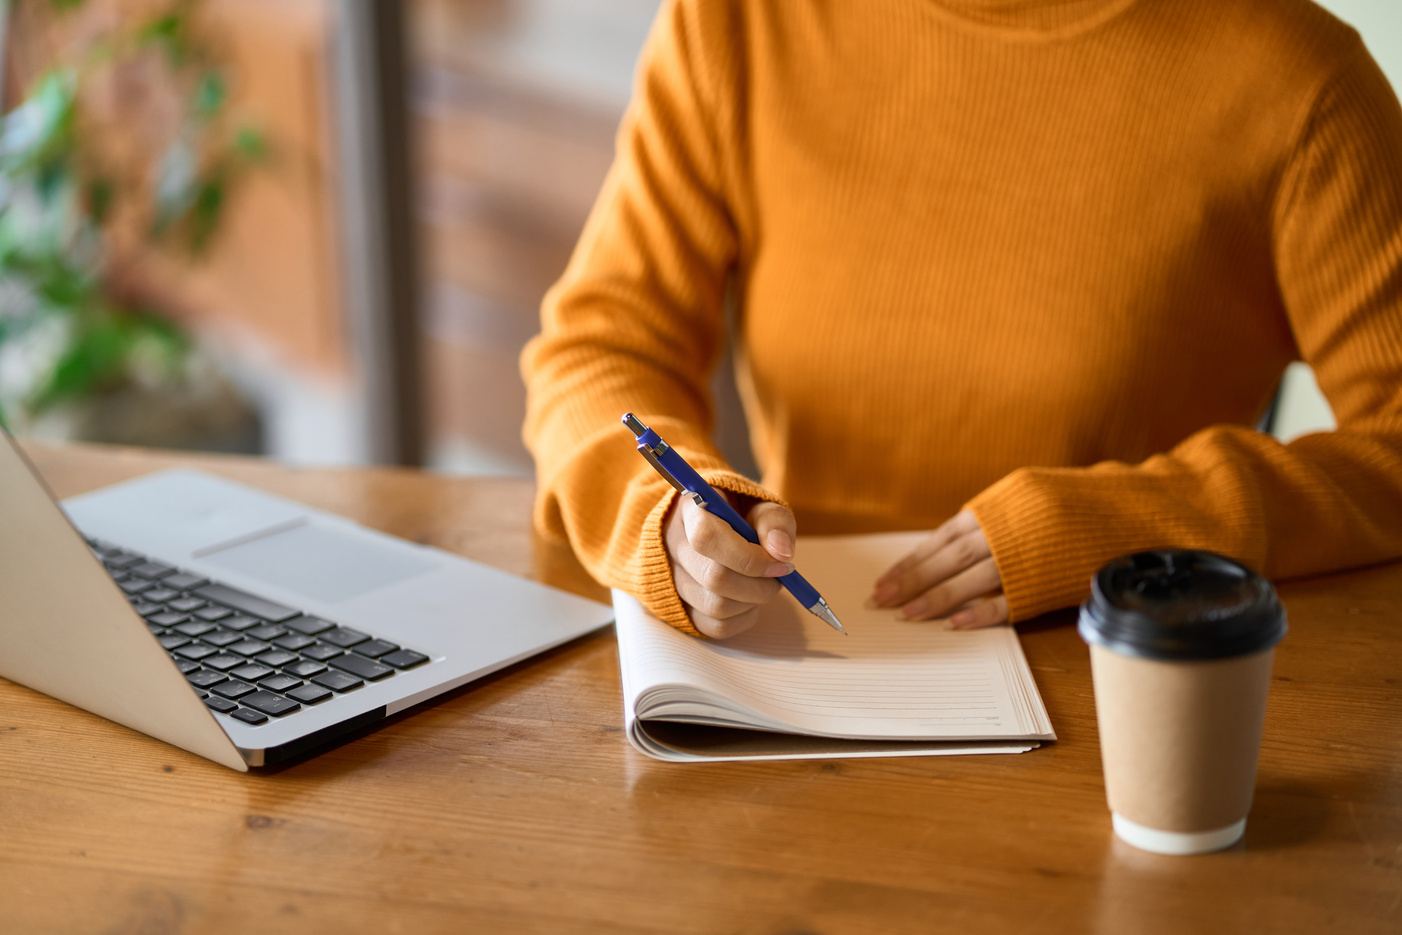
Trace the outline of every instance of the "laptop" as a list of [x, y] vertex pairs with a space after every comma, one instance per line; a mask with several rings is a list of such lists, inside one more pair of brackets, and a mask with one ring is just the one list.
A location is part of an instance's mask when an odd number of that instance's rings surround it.
[[167, 470], [56, 503], [7, 432], [0, 432], [0, 675], [236, 770], [272, 766], [302, 757], [358, 729], [613, 622], [612, 608], [438, 550], [391, 537], [328, 513], [198, 471]]

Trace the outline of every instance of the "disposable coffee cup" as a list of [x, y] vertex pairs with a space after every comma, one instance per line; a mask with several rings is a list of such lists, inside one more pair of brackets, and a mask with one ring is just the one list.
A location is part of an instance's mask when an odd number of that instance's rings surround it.
[[1199, 854], [1231, 846], [1243, 836], [1252, 798], [1274, 647], [1286, 632], [1286, 615], [1270, 583], [1238, 562], [1207, 551], [1161, 550], [1124, 556], [1102, 567], [1092, 581], [1092, 595], [1080, 608], [1079, 633], [1090, 646], [1095, 699], [1107, 793], [1115, 834], [1134, 847], [1165, 854]]

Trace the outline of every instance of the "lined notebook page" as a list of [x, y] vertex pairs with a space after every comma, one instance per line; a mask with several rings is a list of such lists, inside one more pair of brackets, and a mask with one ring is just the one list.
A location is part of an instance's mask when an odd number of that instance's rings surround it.
[[786, 593], [767, 605], [755, 629], [727, 641], [711, 641], [687, 637], [648, 614], [631, 597], [614, 595], [627, 706], [639, 717], [756, 727], [829, 737], [893, 740], [1053, 738], [1052, 731], [1014, 632], [1009, 626], [972, 631], [950, 631], [940, 622], [914, 623], [901, 620], [898, 612], [867, 609], [864, 605], [876, 576], [912, 547], [921, 533], [800, 539], [798, 562], [805, 576], [821, 591], [850, 633], [844, 637], [804, 610]]

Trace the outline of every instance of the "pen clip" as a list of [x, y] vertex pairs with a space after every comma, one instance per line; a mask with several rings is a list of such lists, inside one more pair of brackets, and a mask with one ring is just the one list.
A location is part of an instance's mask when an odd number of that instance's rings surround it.
[[706, 500], [697, 492], [690, 489], [677, 480], [660, 461], [648, 445], [638, 445], [638, 450], [660, 475], [670, 483], [673, 487], [684, 495], [692, 498], [697, 505], [703, 508], [707, 506]]
[[638, 450], [654, 469], [676, 489], [685, 494], [694, 494], [676, 479], [659, 460], [648, 445], [643, 444], [638, 446]]
[[[698, 506], [704, 508], [708, 505], [702, 495], [682, 484], [662, 463], [650, 444], [640, 439], [651, 430], [630, 412], [623, 415], [622, 420], [640, 441], [636, 448], [654, 469], [676, 489], [683, 494], [692, 498]], [[665, 442], [658, 438], [658, 449], [664, 451], [669, 450]], [[653, 438], [657, 437], [653, 432]]]

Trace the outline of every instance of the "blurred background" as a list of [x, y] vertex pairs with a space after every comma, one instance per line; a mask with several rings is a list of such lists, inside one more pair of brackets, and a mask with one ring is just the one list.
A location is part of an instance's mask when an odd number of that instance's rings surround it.
[[[0, 416], [17, 434], [265, 454], [296, 464], [411, 463], [450, 472], [529, 475], [532, 463], [519, 438], [525, 403], [516, 358], [538, 326], [539, 301], [563, 268], [612, 157], [614, 132], [630, 93], [633, 68], [660, 0], [10, 0], [0, 8], [0, 95], [6, 114], [0, 135]], [[1324, 5], [1359, 29], [1395, 86], [1402, 86], [1402, 1], [1325, 0]], [[1274, 431], [1286, 439], [1333, 422], [1305, 367], [1296, 365], [1283, 385]], [[722, 446], [748, 467], [743, 425], [722, 374]]]

